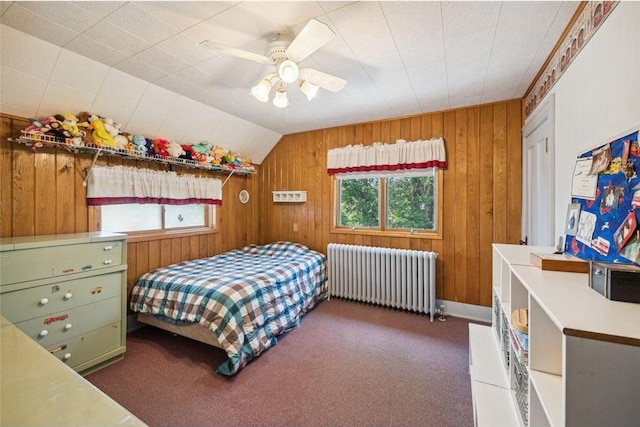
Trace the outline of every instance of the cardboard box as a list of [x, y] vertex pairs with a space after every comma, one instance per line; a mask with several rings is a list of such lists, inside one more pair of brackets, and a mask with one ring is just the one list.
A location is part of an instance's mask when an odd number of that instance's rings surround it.
[[587, 273], [589, 272], [589, 262], [576, 257], [563, 254], [546, 254], [530, 253], [530, 260], [533, 265], [543, 270], [562, 271], [566, 272]]

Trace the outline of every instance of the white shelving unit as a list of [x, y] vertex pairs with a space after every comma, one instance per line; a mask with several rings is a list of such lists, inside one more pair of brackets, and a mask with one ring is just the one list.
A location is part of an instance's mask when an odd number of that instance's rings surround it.
[[[621, 426], [640, 425], [640, 304], [610, 301], [588, 287], [588, 274], [545, 271], [531, 265], [528, 258], [531, 252], [552, 253], [555, 248], [493, 244], [493, 326], [470, 325], [470, 369], [473, 395], [475, 424], [491, 426]], [[515, 358], [509, 335], [511, 311], [523, 307], [529, 308], [529, 363], [523, 363]]]
[[307, 191], [272, 191], [273, 199], [274, 202], [299, 203], [306, 202], [307, 196]]

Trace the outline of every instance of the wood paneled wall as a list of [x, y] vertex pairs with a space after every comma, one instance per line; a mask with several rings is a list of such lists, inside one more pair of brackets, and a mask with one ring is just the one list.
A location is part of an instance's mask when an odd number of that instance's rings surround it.
[[[41, 148], [34, 152], [24, 145], [8, 142], [7, 137], [16, 138], [22, 129], [31, 124], [26, 119], [0, 114], [1, 123], [0, 136], [0, 236], [4, 237], [83, 232], [89, 231], [89, 215], [86, 203], [86, 189], [83, 185], [85, 170], [91, 165], [92, 156], [88, 154], [74, 154], [54, 148]], [[223, 188], [223, 204], [218, 210], [218, 233], [188, 237], [169, 238], [128, 244], [128, 291], [139, 276], [154, 268], [185, 260], [209, 256], [252, 243], [258, 243], [257, 223], [258, 213], [258, 199], [253, 196], [247, 204], [241, 204], [238, 199], [238, 192], [246, 188], [252, 196], [257, 194], [258, 175], [240, 176], [233, 175]], [[143, 167], [166, 170], [166, 165], [105, 156], [98, 158], [97, 165], [121, 165]], [[175, 172], [226, 179], [226, 175], [177, 167]]]
[[[128, 243], [128, 280], [129, 290], [140, 275], [154, 268], [183, 260], [209, 256], [248, 244], [285, 240], [297, 241], [323, 253], [331, 242], [435, 251], [439, 253], [437, 269], [437, 297], [451, 301], [491, 306], [491, 242], [517, 243], [520, 236], [521, 206], [521, 136], [522, 116], [521, 99], [504, 102], [403, 118], [312, 131], [284, 136], [258, 168], [258, 174], [246, 177], [232, 176], [223, 189], [223, 204], [218, 213], [219, 232], [214, 234]], [[444, 136], [448, 166], [444, 173], [444, 211], [442, 240], [378, 237], [330, 233], [331, 217], [331, 180], [326, 171], [326, 154], [329, 149], [354, 144], [369, 144], [377, 141], [392, 142], [400, 138], [408, 140], [425, 139]], [[80, 232], [90, 229], [83, 173], [93, 160], [90, 155], [43, 148], [34, 153], [29, 148], [7, 141], [30, 123], [25, 119], [0, 114], [2, 128], [0, 132], [0, 233], [1, 237]], [[307, 190], [307, 202], [302, 204], [273, 203], [270, 192], [275, 190]], [[110, 157], [100, 157], [98, 165], [126, 165], [162, 169], [162, 165]], [[240, 204], [237, 196], [240, 189], [247, 189], [252, 196], [248, 204]], [[212, 173], [184, 169], [177, 172], [208, 176]], [[298, 232], [293, 231], [294, 223], [298, 225]]]
[[[260, 206], [259, 227], [261, 243], [279, 240], [290, 240], [300, 242], [325, 254], [327, 245], [331, 242], [434, 251], [439, 253], [437, 265], [437, 297], [445, 300], [487, 306], [491, 306], [491, 242], [517, 243], [520, 237], [521, 213], [522, 150], [521, 145], [522, 109], [521, 100], [508, 101], [416, 116], [298, 133], [284, 136], [265, 159], [259, 170]], [[444, 172], [444, 211], [442, 240], [378, 237], [330, 233], [332, 182], [326, 171], [326, 154], [329, 149], [354, 144], [370, 144], [377, 141], [393, 142], [401, 138], [407, 140], [427, 139], [440, 136], [444, 137], [447, 156], [447, 168]], [[307, 202], [302, 204], [273, 203], [270, 192], [275, 190], [307, 190]], [[298, 225], [298, 232], [293, 231], [294, 223]]]

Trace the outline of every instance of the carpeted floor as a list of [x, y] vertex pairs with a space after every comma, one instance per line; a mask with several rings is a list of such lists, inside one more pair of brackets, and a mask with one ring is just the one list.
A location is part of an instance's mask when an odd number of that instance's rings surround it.
[[125, 359], [88, 376], [87, 379], [150, 426], [473, 426], [470, 382], [468, 371], [468, 320], [450, 317], [444, 322], [429, 322], [429, 317], [346, 301], [333, 299], [321, 304], [302, 319], [301, 326], [280, 338], [279, 343], [256, 359], [231, 379], [215, 373], [215, 369], [224, 359], [224, 351], [151, 327], [143, 328], [128, 335]]

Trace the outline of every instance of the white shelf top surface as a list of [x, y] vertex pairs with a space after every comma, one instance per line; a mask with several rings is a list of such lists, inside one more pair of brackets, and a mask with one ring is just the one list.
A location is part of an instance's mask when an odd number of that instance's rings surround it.
[[534, 253], [551, 254], [555, 252], [557, 248], [550, 246], [531, 246], [507, 244], [493, 244], [493, 248], [502, 256], [505, 261], [511, 265], [532, 265], [530, 259], [530, 254]]
[[[573, 273], [553, 271], [545, 271], [533, 266], [521, 266], [517, 265], [512, 267], [513, 272], [536, 300], [558, 328], [566, 334], [610, 341], [621, 341], [614, 338], [619, 336], [626, 343], [632, 341], [640, 343], [640, 327], [638, 323], [640, 316], [640, 304], [612, 301], [604, 297], [589, 287], [587, 273]], [[600, 337], [596, 335], [605, 335], [612, 338]]]
[[476, 400], [476, 419], [478, 427], [512, 427], [520, 425], [517, 417], [515, 406], [511, 404], [511, 398], [509, 389], [487, 384], [480, 381], [473, 381], [472, 384], [474, 397]]

